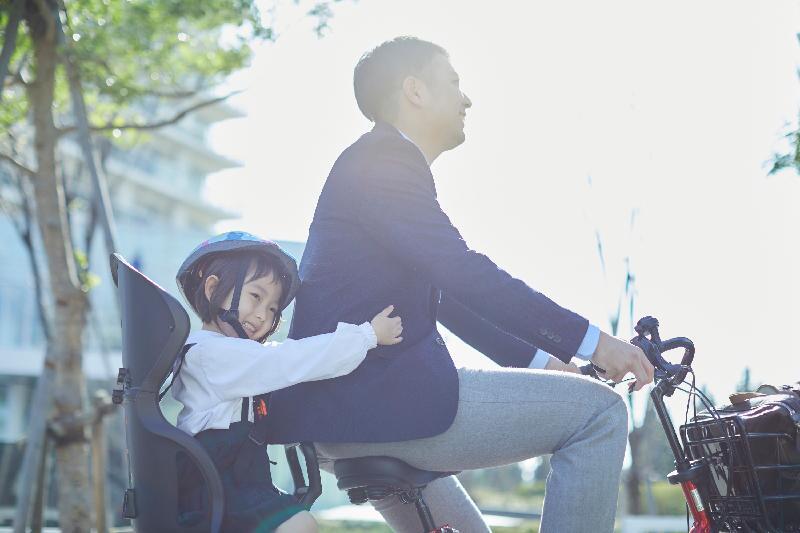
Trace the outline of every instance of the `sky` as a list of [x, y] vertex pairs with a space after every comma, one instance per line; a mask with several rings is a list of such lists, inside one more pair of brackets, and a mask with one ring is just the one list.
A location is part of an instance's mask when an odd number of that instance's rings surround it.
[[[783, 137], [796, 122], [800, 101], [798, 27], [800, 4], [787, 1], [652, 1], [646, 0], [498, 2], [395, 0], [346, 1], [335, 5], [330, 31], [320, 40], [311, 30], [313, 21], [287, 1], [271, 12], [279, 32], [278, 41], [256, 46], [252, 65], [232, 78], [227, 86], [246, 90], [230, 102], [247, 116], [217, 124], [209, 138], [215, 150], [242, 162], [242, 167], [212, 175], [205, 192], [209, 201], [242, 214], [240, 219], [223, 223], [219, 229], [241, 228], [272, 239], [305, 240], [319, 191], [337, 155], [372, 125], [359, 114], [352, 92], [352, 69], [362, 53], [397, 35], [416, 35], [445, 47], [473, 105], [466, 116], [466, 143], [436, 159], [432, 168], [442, 205], [468, 243], [520, 279], [609, 332], [629, 264], [635, 279], [634, 317], [653, 315], [660, 319], [662, 337], [687, 336], [696, 342], [696, 374], [718, 399], [726, 398], [748, 365], [756, 382], [786, 383], [800, 379], [800, 177], [790, 171], [767, 177], [773, 153], [787, 148]], [[480, 356], [449, 334], [448, 346], [459, 364], [485, 365]], [[625, 312], [618, 335], [629, 338], [632, 328]]]

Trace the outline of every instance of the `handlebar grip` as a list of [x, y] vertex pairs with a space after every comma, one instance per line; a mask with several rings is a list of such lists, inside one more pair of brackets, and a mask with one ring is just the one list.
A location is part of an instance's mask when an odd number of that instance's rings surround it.
[[[679, 337], [662, 341], [657, 340], [655, 341], [648, 339], [640, 334], [640, 335], [632, 339], [631, 343], [642, 349], [647, 357], [656, 369], [657, 372], [662, 371], [672, 378], [681, 381], [686, 377], [687, 369], [693, 360], [695, 350], [693, 342], [689, 339], [684, 337]], [[683, 347], [685, 352], [680, 364], [674, 364], [667, 361], [662, 355], [665, 352], [679, 347]]]
[[690, 366], [693, 360], [695, 349], [693, 342], [689, 339], [685, 337], [676, 337], [662, 342], [661, 349], [661, 353], [677, 348], [684, 348], [685, 351], [680, 364], [683, 366]]

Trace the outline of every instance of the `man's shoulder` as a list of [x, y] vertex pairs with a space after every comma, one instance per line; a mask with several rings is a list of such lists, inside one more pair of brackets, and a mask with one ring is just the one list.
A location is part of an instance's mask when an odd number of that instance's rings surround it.
[[362, 196], [357, 191], [368, 191], [371, 185], [391, 181], [415, 182], [436, 194], [432, 175], [423, 155], [417, 147], [391, 126], [379, 124], [370, 131], [364, 134], [355, 142], [343, 151], [334, 164], [326, 181], [320, 200], [323, 204], [342, 199], [342, 194], [348, 196]]
[[378, 123], [372, 130], [364, 134], [343, 152], [340, 162], [356, 162], [366, 165], [375, 162], [379, 163], [386, 160], [397, 161], [402, 161], [419, 168], [423, 170], [428, 168], [424, 156], [416, 145], [405, 137], [395, 128], [387, 124]]

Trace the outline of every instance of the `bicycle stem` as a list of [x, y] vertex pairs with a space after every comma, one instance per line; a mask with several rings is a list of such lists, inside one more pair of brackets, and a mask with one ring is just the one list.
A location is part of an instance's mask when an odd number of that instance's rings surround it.
[[675, 389], [668, 380], [661, 380], [655, 388], [650, 393], [655, 410], [665, 431], [667, 439], [675, 460], [676, 469], [680, 471], [689, 467], [689, 462], [685, 455], [682, 447], [679, 441], [672, 422], [663, 399], [664, 396], [671, 396]]

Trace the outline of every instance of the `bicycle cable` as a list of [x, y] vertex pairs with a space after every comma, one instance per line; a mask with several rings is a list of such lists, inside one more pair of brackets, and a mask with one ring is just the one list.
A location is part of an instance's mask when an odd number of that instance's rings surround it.
[[[696, 377], [693, 370], [690, 370], [693, 379], [691, 384], [684, 380], [684, 383], [690, 387], [690, 391], [679, 386], [675, 388], [686, 393], [691, 397], [699, 397], [703, 405], [714, 420], [721, 420], [719, 414], [705, 393], [696, 387], [695, 382]], [[730, 487], [729, 479], [725, 472], [720, 465], [709, 462], [709, 465], [725, 483], [729, 491]], [[704, 456], [711, 457], [715, 455], [711, 450], [708, 444], [700, 444], [704, 452]], [[696, 400], [694, 402], [694, 420], [697, 421]], [[692, 400], [687, 400], [687, 408], [685, 420], [685, 424], [688, 424], [688, 402]]]

